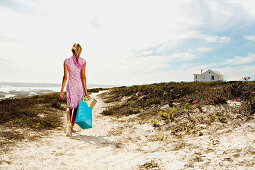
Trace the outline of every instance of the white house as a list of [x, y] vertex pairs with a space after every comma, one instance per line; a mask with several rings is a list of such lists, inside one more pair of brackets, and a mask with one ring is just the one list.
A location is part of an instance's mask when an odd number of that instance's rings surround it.
[[224, 81], [224, 75], [220, 73], [217, 71], [212, 70], [208, 70], [204, 72], [202, 72], [202, 69], [200, 74], [193, 74], [194, 76], [194, 81], [207, 82], [222, 81]]

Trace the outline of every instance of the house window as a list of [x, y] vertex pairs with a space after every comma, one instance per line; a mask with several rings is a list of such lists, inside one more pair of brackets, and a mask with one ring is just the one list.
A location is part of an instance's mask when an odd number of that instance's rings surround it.
[[203, 75], [203, 79], [205, 79], [205, 75]]
[[211, 76], [211, 80], [214, 80], [214, 76]]
[[195, 79], [197, 79], [197, 75], [195, 75]]

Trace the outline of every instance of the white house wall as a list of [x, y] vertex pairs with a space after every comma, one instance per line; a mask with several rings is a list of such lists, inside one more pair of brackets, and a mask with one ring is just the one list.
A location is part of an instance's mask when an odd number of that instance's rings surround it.
[[[223, 81], [223, 76], [221, 75], [219, 75], [215, 73], [212, 71], [209, 70], [201, 74], [194, 75], [194, 81], [206, 82], [211, 81], [209, 82], [219, 81]], [[214, 80], [213, 81], [212, 76], [214, 76]], [[196, 78], [197, 75], [197, 80]]]

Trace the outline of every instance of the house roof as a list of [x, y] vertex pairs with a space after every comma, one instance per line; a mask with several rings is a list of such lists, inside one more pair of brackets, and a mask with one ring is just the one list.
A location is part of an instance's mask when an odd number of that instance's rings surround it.
[[219, 72], [214, 70], [209, 70], [219, 75], [223, 75], [222, 76], [224, 75]]
[[196, 73], [192, 75], [201, 75], [208, 71], [214, 72], [215, 74], [219, 75], [224, 76], [224, 75], [217, 71], [209, 69], [209, 70], [206, 71], [202, 73]]

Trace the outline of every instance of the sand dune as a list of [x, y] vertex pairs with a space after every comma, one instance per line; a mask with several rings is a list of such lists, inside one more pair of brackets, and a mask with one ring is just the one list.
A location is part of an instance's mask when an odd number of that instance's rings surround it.
[[[66, 137], [64, 130], [52, 130], [48, 136], [44, 136], [38, 141], [23, 141], [18, 143], [15, 149], [1, 156], [2, 162], [0, 169], [140, 169], [194, 169], [255, 169], [255, 121], [252, 119], [246, 123], [234, 129], [227, 128], [213, 133], [195, 137], [187, 136], [180, 139], [172, 136], [166, 131], [160, 132], [154, 129], [150, 123], [141, 125], [131, 121], [136, 115], [128, 116], [120, 119], [104, 116], [100, 114], [106, 105], [99, 96], [100, 92], [91, 96], [99, 100], [93, 111], [93, 128], [74, 133], [72, 137]], [[65, 112], [63, 112], [63, 121], [65, 121]], [[162, 135], [165, 139], [158, 140]], [[78, 126], [74, 127], [78, 130]]]

